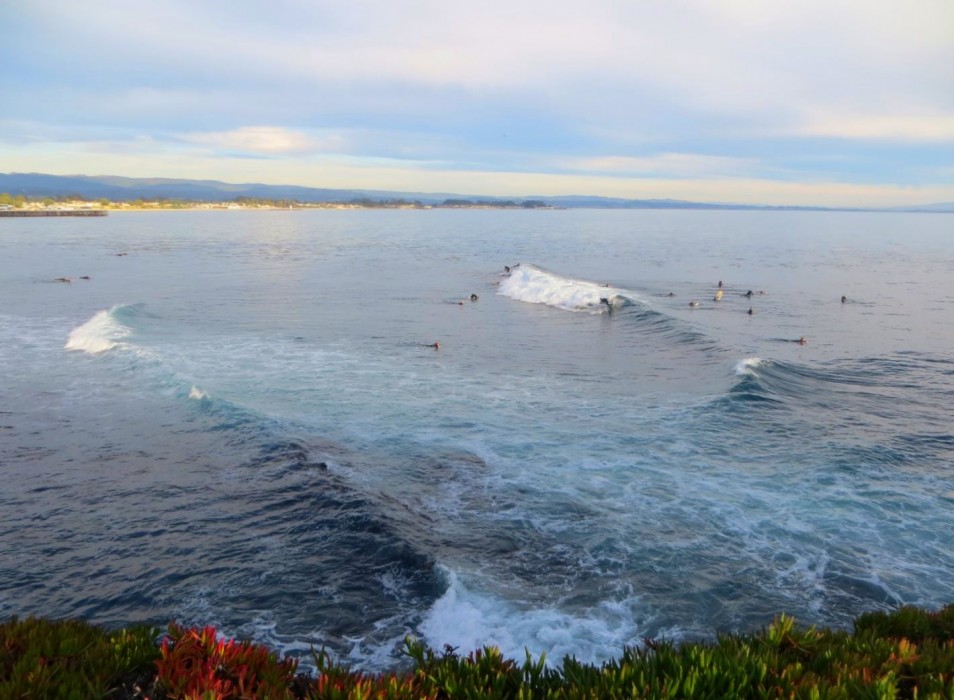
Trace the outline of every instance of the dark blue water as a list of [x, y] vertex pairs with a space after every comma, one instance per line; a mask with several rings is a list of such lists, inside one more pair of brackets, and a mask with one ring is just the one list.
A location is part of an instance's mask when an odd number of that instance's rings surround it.
[[942, 215], [770, 212], [432, 211], [198, 212], [116, 213], [104, 219], [5, 219], [0, 224], [0, 362], [0, 615], [80, 616], [110, 626], [142, 621], [208, 624], [296, 653], [324, 645], [362, 668], [387, 668], [406, 634], [467, 649], [498, 643], [506, 654], [605, 660], [646, 636], [679, 639], [758, 629], [784, 610], [805, 623], [841, 627], [861, 612], [909, 603], [933, 607], [954, 601], [954, 438], [948, 408], [954, 395], [954, 217]]

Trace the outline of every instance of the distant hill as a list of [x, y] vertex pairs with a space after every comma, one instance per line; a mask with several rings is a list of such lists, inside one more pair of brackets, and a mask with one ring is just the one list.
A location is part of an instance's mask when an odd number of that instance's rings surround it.
[[710, 210], [756, 210], [779, 209], [814, 210], [823, 209], [819, 207], [780, 207], [757, 205], [694, 202], [690, 201], [669, 199], [650, 199], [640, 200], [594, 196], [570, 195], [571, 196], [541, 197], [533, 197], [545, 200], [551, 204], [568, 208], [642, 209], [687, 209]]
[[[492, 204], [501, 200], [496, 197], [447, 193], [422, 193], [374, 190], [336, 189], [254, 183], [237, 184], [218, 181], [162, 178], [133, 178], [117, 176], [55, 175], [35, 173], [0, 173], [0, 192], [34, 198], [79, 195], [89, 200], [104, 199], [120, 202], [140, 199], [150, 201], [161, 199], [212, 202], [234, 201], [238, 197], [275, 200], [292, 200], [305, 203], [348, 202], [359, 200], [384, 201], [399, 199], [433, 205], [453, 200]], [[514, 200], [540, 200], [552, 206], [571, 208], [734, 210], [835, 210], [821, 207], [785, 207], [716, 203], [704, 203], [667, 199], [631, 199], [578, 195], [553, 197], [534, 195]], [[921, 206], [886, 208], [882, 211], [907, 211], [954, 212], [954, 202]]]
[[938, 203], [920, 206], [900, 207], [891, 208], [890, 211], [907, 212], [924, 212], [947, 213], [954, 213], [954, 202], [950, 202], [948, 203]]
[[214, 202], [231, 201], [240, 196], [267, 199], [290, 199], [306, 202], [346, 201], [371, 196], [367, 191], [326, 189], [292, 186], [279, 186], [260, 184], [232, 184], [218, 181], [157, 178], [131, 178], [116, 176], [90, 176], [80, 175], [62, 176], [32, 173], [0, 174], [0, 192], [31, 197], [53, 197], [77, 194], [89, 199], [105, 198], [114, 201], [154, 200], [159, 198]]

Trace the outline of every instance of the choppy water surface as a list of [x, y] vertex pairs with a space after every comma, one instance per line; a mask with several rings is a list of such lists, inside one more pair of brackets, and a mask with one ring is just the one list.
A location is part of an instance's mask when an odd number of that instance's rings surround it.
[[600, 661], [649, 636], [679, 639], [758, 629], [783, 610], [812, 625], [847, 626], [858, 613], [908, 603], [934, 607], [954, 601], [954, 437], [948, 408], [954, 399], [954, 216], [772, 212], [422, 211], [118, 213], [104, 219], [7, 219], [0, 222], [0, 361], [6, 370], [0, 396], [0, 615], [79, 616], [112, 626], [138, 621], [211, 624], [294, 653], [325, 645], [362, 669], [391, 667], [405, 634], [466, 650], [493, 643], [518, 659], [525, 651]]

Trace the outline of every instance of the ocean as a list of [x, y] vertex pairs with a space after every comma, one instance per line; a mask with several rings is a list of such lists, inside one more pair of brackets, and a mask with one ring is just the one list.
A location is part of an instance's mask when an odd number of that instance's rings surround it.
[[261, 642], [307, 660], [309, 649], [324, 647], [355, 669], [382, 670], [400, 665], [406, 635], [463, 652], [495, 644], [508, 656], [604, 662], [645, 639], [696, 640], [762, 629], [783, 611], [803, 624], [845, 629], [863, 612], [910, 604], [936, 608], [954, 599], [954, 215], [772, 211], [427, 210], [117, 212], [95, 219], [5, 219], [0, 226], [0, 616], [80, 617], [107, 626], [178, 621]]

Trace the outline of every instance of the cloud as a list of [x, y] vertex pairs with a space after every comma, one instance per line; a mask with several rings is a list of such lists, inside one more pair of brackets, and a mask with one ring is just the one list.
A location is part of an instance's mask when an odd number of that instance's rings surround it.
[[724, 177], [751, 176], [762, 168], [757, 158], [740, 158], [680, 153], [665, 153], [660, 155], [647, 157], [607, 156], [578, 159], [565, 162], [566, 168], [573, 171], [632, 177], [664, 177], [697, 178], [717, 176]]
[[106, 172], [107, 153], [128, 153], [127, 174], [176, 166], [217, 179], [229, 178], [242, 159], [279, 164], [275, 180], [320, 186], [334, 177], [365, 178], [398, 171], [441, 188], [444, 172], [494, 173], [517, 194], [528, 176], [541, 176], [614, 191], [656, 181], [674, 189], [670, 196], [682, 197], [693, 181], [867, 182], [896, 186], [950, 183], [937, 149], [954, 141], [954, 3], [949, 0], [919, 0], [915, 5], [864, 0], [802, 0], [796, 3], [766, 3], [759, 0], [566, 0], [487, 0], [479, 5], [458, 0], [358, 0], [346, 3], [329, 0], [236, 0], [227, 6], [207, 0], [105, 0], [84, 4], [63, 0], [16, 2], [0, 24], [0, 83], [6, 120], [29, 137], [15, 153], [40, 161], [60, 147], [64, 160], [86, 151], [90, 168]]
[[275, 126], [248, 126], [228, 131], [190, 133], [182, 135], [181, 140], [187, 143], [210, 147], [216, 152], [240, 155], [284, 156], [309, 154], [325, 151], [341, 150], [345, 141], [338, 135], [329, 135], [322, 139], [315, 138], [303, 132]]
[[287, 160], [242, 158], [230, 160], [227, 170], [221, 170], [221, 157], [168, 147], [168, 143], [142, 142], [135, 148], [108, 142], [75, 143], [34, 148], [12, 144], [5, 147], [4, 166], [11, 171], [62, 174], [116, 174], [129, 176], [216, 179], [239, 183], [300, 184], [332, 188], [421, 192], [443, 192], [510, 197], [553, 196], [583, 193], [637, 199], [669, 199], [748, 204], [884, 207], [954, 201], [954, 183], [917, 185], [863, 184], [827, 179], [804, 182], [779, 180], [768, 177], [725, 177], [714, 174], [703, 177], [622, 176], [599, 173], [518, 172], [489, 169], [463, 169], [447, 163], [338, 156], [320, 154]]
[[825, 110], [818, 110], [790, 132], [796, 136], [834, 138], [853, 140], [883, 140], [897, 142], [954, 143], [954, 115], [948, 114], [925, 115], [921, 114], [846, 114], [829, 112]]
[[85, 73], [88, 80], [135, 71], [147, 83], [175, 80], [184, 83], [320, 86], [350, 85], [357, 94], [364, 88], [396, 83], [417, 93], [449, 88], [479, 95], [522, 93], [532, 100], [585, 110], [573, 90], [594, 85], [603, 104], [634, 105], [644, 96], [679, 103], [685, 107], [739, 114], [755, 109], [776, 112], [804, 102], [823, 104], [830, 98], [865, 94], [879, 88], [905, 95], [916, 93], [950, 105], [941, 88], [951, 85], [950, 71], [937, 70], [953, 57], [954, 6], [946, 0], [922, 0], [915, 11], [888, 4], [850, 0], [767, 3], [738, 0], [675, 0], [665, 3], [613, 0], [569, 2], [489, 0], [478, 5], [449, 1], [411, 0], [406, 3], [275, 0], [267, 6], [237, 2], [224, 11], [218, 3], [172, 0], [159, 4], [138, 3], [135, 12], [119, 0], [103, 0], [93, 5], [35, 0], [32, 18], [79, 61], [60, 68]]

